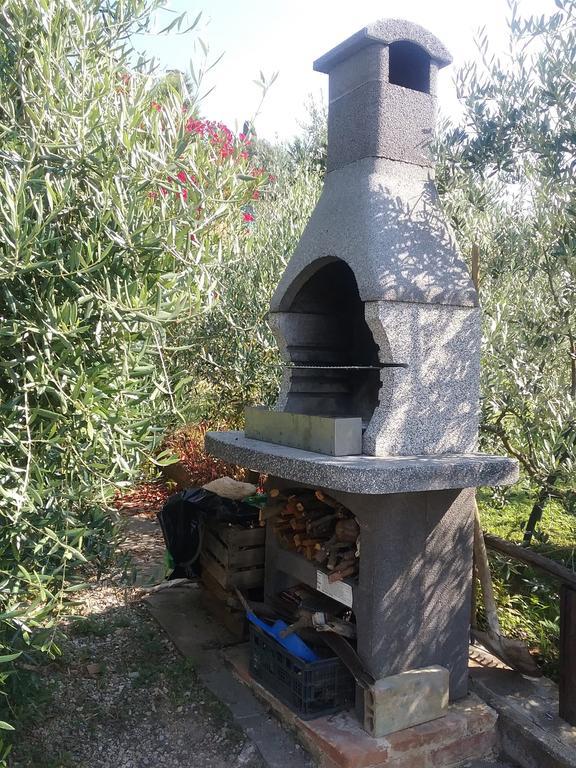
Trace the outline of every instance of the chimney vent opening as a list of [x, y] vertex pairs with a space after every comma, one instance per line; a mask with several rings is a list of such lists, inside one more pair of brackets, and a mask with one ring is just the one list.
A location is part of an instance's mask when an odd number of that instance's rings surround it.
[[399, 41], [389, 44], [389, 83], [425, 93], [430, 93], [430, 57], [426, 51], [417, 44], [407, 41]]

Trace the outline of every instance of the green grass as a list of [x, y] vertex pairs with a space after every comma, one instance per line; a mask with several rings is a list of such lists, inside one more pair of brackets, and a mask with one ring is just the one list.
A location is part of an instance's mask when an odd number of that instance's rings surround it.
[[[502, 630], [505, 635], [523, 639], [537, 656], [545, 674], [554, 679], [558, 677], [559, 605], [559, 583], [542, 573], [509, 558], [489, 552]], [[514, 490], [507, 493], [502, 504], [490, 491], [483, 490], [478, 493], [480, 516], [484, 530], [511, 541], [522, 543], [523, 525], [527, 521], [535, 498], [523, 490]], [[563, 564], [571, 570], [576, 570], [576, 516], [569, 514], [556, 501], [550, 501], [547, 505], [532, 544], [534, 550]]]
[[[478, 492], [478, 500], [481, 520], [484, 530], [511, 541], [521, 544], [523, 535], [523, 525], [527, 522], [535, 497], [522, 490], [507, 492], [503, 505], [499, 503], [487, 489]], [[553, 500], [546, 505], [543, 516], [532, 544], [533, 548], [540, 553], [564, 563], [570, 570], [576, 570], [576, 516], [569, 513], [557, 502]]]

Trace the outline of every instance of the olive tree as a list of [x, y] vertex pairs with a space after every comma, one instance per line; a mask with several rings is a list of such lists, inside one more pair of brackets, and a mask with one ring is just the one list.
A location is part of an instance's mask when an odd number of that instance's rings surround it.
[[446, 127], [439, 145], [439, 183], [446, 207], [469, 253], [480, 254], [481, 292], [485, 312], [482, 433], [486, 443], [500, 447], [518, 459], [535, 492], [533, 509], [525, 528], [525, 543], [529, 543], [548, 500], [556, 496], [569, 509], [574, 509], [576, 442], [576, 203], [575, 191], [576, 145], [576, 33], [574, 0], [556, 0], [556, 12], [548, 16], [520, 19], [515, 1], [511, 5], [509, 53], [499, 57], [492, 55], [485, 34], [479, 40], [480, 59], [460, 71], [457, 84], [466, 110], [460, 127]]
[[112, 542], [105, 502], [144, 460], [158, 460], [153, 453], [166, 425], [178, 419], [184, 402], [179, 396], [180, 378], [168, 375], [166, 340], [171, 325], [204, 310], [223, 238], [239, 237], [245, 227], [245, 206], [252, 201], [261, 180], [249, 175], [248, 137], [233, 135], [225, 126], [202, 119], [197, 94], [200, 85], [198, 75], [161, 77], [131, 48], [133, 34], [148, 29], [156, 0], [6, 0], [0, 10], [0, 629], [1, 663], [14, 660], [10, 650], [54, 649], [49, 623], [62, 613], [75, 566], [107, 552]]

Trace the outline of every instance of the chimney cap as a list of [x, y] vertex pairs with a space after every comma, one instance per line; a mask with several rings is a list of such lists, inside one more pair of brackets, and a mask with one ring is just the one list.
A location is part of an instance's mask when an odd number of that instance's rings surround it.
[[422, 47], [434, 62], [441, 68], [451, 63], [452, 58], [449, 52], [441, 42], [431, 33], [420, 25], [401, 19], [381, 19], [369, 24], [316, 60], [313, 65], [313, 69], [318, 72], [329, 73], [335, 65], [343, 61], [367, 46], [377, 43], [388, 45], [395, 42], [404, 41], [410, 42]]

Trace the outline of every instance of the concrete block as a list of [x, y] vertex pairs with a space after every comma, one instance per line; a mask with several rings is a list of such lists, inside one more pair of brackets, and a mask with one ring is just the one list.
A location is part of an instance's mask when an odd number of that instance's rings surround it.
[[349, 59], [336, 65], [330, 74], [329, 83], [329, 101], [332, 102], [338, 98], [365, 83], [373, 81], [388, 82], [388, 47], [374, 44], [360, 50]]
[[364, 692], [364, 727], [373, 737], [380, 737], [443, 717], [448, 712], [449, 686], [449, 671], [441, 666], [434, 666], [425, 669], [411, 670], [376, 681], [372, 688]]
[[433, 137], [433, 126], [435, 118], [436, 100], [430, 94], [379, 81], [368, 81], [330, 103], [328, 122], [328, 151], [327, 168], [329, 172], [366, 157], [380, 157], [428, 167], [432, 165], [429, 147]]
[[245, 407], [246, 437], [258, 440], [333, 456], [346, 456], [362, 454], [362, 419], [358, 417], [337, 417], [321, 416], [273, 410], [261, 407]]

